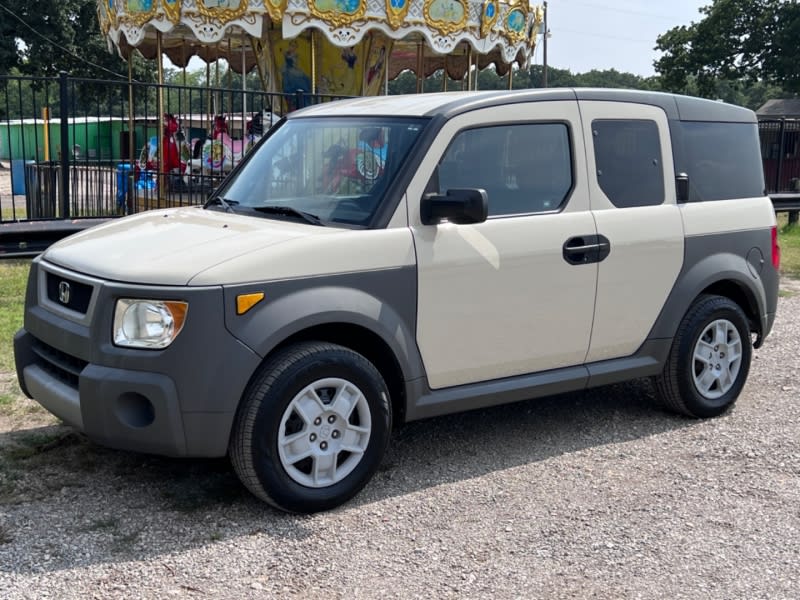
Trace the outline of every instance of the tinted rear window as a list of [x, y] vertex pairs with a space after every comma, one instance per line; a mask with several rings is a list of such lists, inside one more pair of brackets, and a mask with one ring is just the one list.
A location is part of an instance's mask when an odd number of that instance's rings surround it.
[[689, 175], [690, 187], [689, 201], [704, 201], [746, 198], [763, 196], [765, 189], [757, 124], [751, 123], [680, 122], [679, 127], [682, 133], [684, 160], [676, 160], [676, 170], [685, 172]]

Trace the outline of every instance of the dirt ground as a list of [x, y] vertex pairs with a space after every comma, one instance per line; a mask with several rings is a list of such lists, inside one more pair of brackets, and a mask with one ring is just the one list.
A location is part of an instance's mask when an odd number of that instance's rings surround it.
[[[12, 185], [10, 164], [6, 161], [0, 163], [0, 192], [0, 208], [9, 210], [13, 207], [24, 210], [25, 206], [25, 195], [12, 196]], [[3, 215], [3, 220], [12, 219], [12, 215]]]

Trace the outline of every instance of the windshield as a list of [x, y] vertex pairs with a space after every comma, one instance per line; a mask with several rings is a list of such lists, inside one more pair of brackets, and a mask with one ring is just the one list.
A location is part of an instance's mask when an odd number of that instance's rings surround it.
[[261, 145], [247, 163], [218, 194], [234, 211], [253, 210], [266, 217], [279, 218], [301, 214], [309, 215], [324, 224], [341, 224], [345, 226], [368, 226], [390, 184], [426, 122], [422, 119], [337, 117], [333, 118], [305, 118], [289, 119]]

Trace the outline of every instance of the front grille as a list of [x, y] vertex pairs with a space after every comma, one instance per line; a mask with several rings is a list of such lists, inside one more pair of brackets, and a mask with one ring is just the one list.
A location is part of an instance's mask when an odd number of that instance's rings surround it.
[[48, 272], [46, 278], [47, 296], [50, 301], [81, 314], [85, 314], [88, 309], [93, 289], [91, 285], [79, 282], [62, 276], [55, 273]]
[[36, 364], [43, 369], [61, 381], [77, 390], [79, 386], [79, 376], [83, 369], [87, 366], [88, 362], [63, 352], [35, 338], [33, 345], [33, 350], [37, 357]]

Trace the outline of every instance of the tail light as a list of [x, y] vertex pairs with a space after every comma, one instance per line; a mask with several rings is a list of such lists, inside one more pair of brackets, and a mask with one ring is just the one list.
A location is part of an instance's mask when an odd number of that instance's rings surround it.
[[772, 251], [771, 249], [772, 264], [775, 269], [778, 270], [780, 266], [780, 248], [778, 244], [778, 235], [777, 228], [775, 225], [771, 230], [771, 241]]

